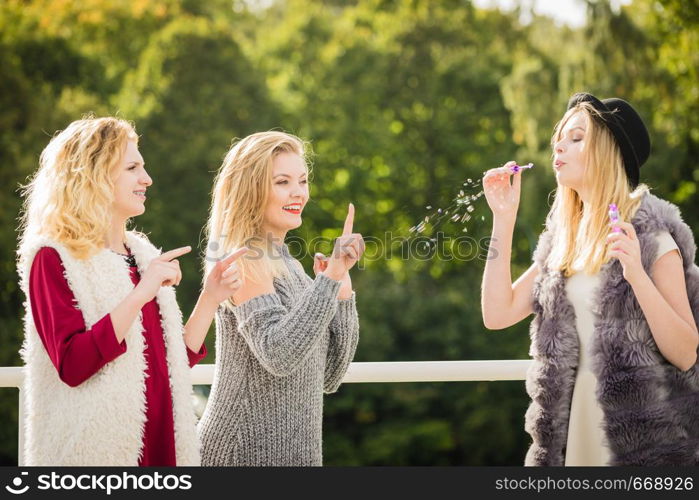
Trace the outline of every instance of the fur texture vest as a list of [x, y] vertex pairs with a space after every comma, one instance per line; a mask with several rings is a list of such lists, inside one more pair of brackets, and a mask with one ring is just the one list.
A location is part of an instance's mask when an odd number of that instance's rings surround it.
[[[125, 338], [127, 350], [77, 387], [71, 387], [62, 382], [38, 335], [27, 298], [25, 304], [25, 337], [21, 353], [25, 363], [24, 398], [25, 431], [24, 450], [25, 466], [136, 466], [141, 452], [146, 415], [144, 339], [141, 312], [128, 331]], [[62, 260], [67, 281], [81, 311], [88, 329], [117, 306], [134, 289], [128, 266], [123, 257], [106, 249], [86, 260], [75, 259], [64, 246], [44, 237], [37, 237], [23, 244], [19, 271], [22, 289], [27, 297], [30, 269], [37, 251], [42, 247], [51, 247], [57, 250]], [[196, 421], [192, 403], [192, 388], [183, 334], [182, 316], [172, 287], [162, 287], [156, 297], [160, 310], [167, 354], [170, 387], [172, 392], [176, 455], [177, 465], [199, 465], [199, 449], [196, 433]], [[127, 241], [142, 275], [152, 259], [161, 253], [142, 235], [128, 231]]]
[[[611, 453], [611, 465], [694, 465], [699, 463], [699, 370], [697, 364], [684, 373], [667, 361], [659, 351], [643, 313], [628, 282], [624, 279], [620, 262], [615, 259], [602, 266], [600, 285], [592, 302], [595, 319], [591, 356], [598, 383], [596, 395], [604, 415], [603, 426]], [[550, 269], [547, 264], [554, 228], [548, 228], [540, 237], [534, 256], [541, 270], [534, 286], [534, 319], [530, 327], [532, 365], [527, 375], [526, 387], [532, 401], [526, 414], [525, 429], [534, 438], [524, 465], [564, 466], [570, 409], [579, 353], [579, 344], [574, 310], [565, 293], [566, 279], [560, 271]], [[649, 274], [658, 247], [654, 234], [662, 230], [668, 231], [677, 243], [682, 256], [688, 295], [695, 322], [699, 316], [699, 269], [694, 263], [696, 247], [691, 230], [682, 220], [677, 207], [646, 192], [632, 222], [639, 240], [643, 266]]]

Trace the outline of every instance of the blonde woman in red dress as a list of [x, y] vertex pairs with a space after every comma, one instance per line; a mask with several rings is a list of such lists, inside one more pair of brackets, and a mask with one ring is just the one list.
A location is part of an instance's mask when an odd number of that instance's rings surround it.
[[218, 263], [207, 277], [195, 309], [184, 327], [173, 287], [183, 278], [177, 259], [192, 250], [184, 247], [162, 253], [143, 234], [126, 230], [127, 221], [145, 212], [147, 191], [153, 183], [138, 149], [138, 137], [130, 123], [117, 118], [88, 118], [74, 122], [52, 139], [41, 155], [40, 166], [26, 189], [17, 267], [26, 298], [25, 333], [22, 355], [25, 362], [25, 465], [140, 466], [198, 465], [200, 461], [189, 369], [207, 355], [204, 340], [218, 304], [229, 297], [240, 285], [234, 261], [245, 249]]

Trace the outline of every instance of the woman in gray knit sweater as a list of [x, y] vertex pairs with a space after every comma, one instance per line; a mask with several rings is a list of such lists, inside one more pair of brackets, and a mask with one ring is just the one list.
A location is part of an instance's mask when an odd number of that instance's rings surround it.
[[233, 145], [225, 158], [214, 185], [212, 206], [207, 228], [208, 246], [207, 266], [239, 247], [246, 246], [252, 250], [233, 272], [242, 274], [243, 284], [230, 303], [219, 308], [216, 317], [216, 368], [208, 404], [198, 427], [202, 446], [202, 466], [322, 466], [322, 418], [323, 394], [337, 391], [355, 352], [358, 340], [358, 319], [349, 271], [363, 254], [364, 244], [361, 235], [352, 232], [354, 208], [351, 204], [342, 236], [337, 239], [331, 258], [317, 256], [314, 261], [315, 280], [306, 275], [300, 263], [292, 257], [284, 241], [287, 232], [302, 225], [301, 213], [309, 197], [304, 143], [295, 136], [279, 132], [264, 132], [251, 135]]

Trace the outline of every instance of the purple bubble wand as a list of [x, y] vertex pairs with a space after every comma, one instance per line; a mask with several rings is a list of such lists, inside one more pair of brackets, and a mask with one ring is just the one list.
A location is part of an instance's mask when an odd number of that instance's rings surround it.
[[511, 166], [510, 169], [512, 173], [516, 173], [520, 171], [520, 170], [529, 169], [534, 167], [533, 163], [528, 163], [527, 165], [521, 166], [516, 164]]
[[[613, 203], [609, 205], [609, 212], [608, 212], [611, 223], [614, 224], [618, 222], [619, 220], [619, 212], [616, 204]], [[618, 233], [622, 230], [618, 227], [614, 227], [612, 232]]]

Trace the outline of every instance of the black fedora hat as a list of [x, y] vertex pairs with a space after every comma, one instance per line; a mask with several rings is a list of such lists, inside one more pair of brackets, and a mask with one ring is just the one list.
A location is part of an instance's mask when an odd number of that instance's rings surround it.
[[582, 92], [574, 94], [568, 102], [568, 110], [580, 103], [585, 102], [589, 103], [600, 113], [602, 121], [612, 133], [620, 149], [624, 165], [630, 185], [634, 188], [639, 184], [640, 168], [649, 157], [651, 144], [648, 131], [641, 117], [629, 103], [619, 98], [611, 98], [600, 100], [591, 94]]

